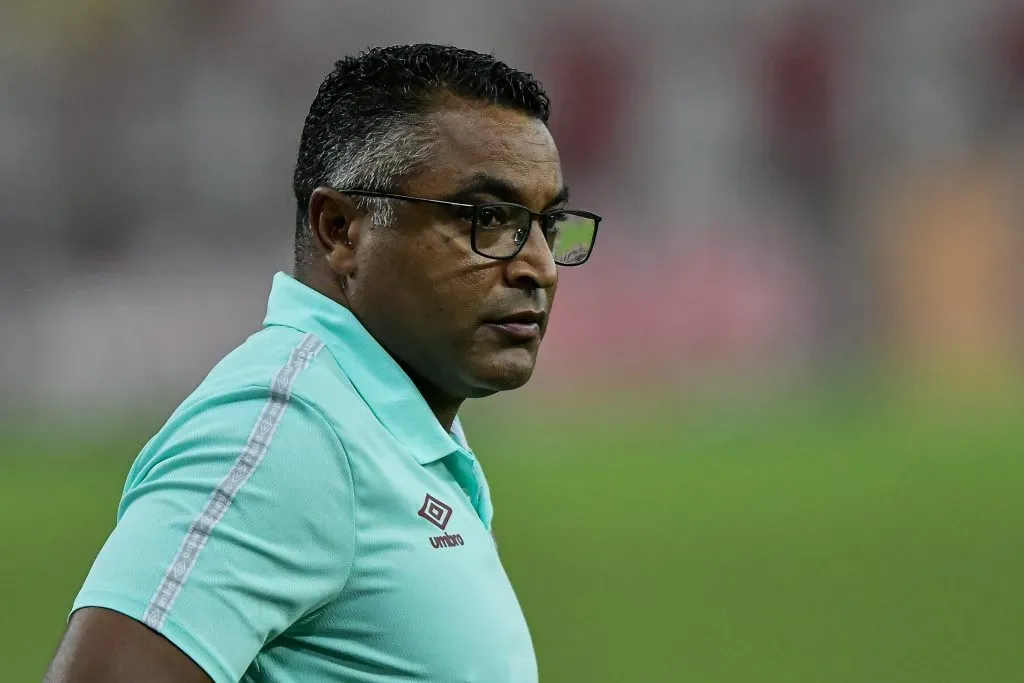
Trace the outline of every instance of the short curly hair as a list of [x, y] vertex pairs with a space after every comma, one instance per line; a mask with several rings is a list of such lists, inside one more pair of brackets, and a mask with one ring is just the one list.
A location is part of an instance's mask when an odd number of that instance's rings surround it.
[[[489, 55], [455, 47], [429, 44], [418, 44], [372, 48], [336, 62], [334, 70], [325, 77], [305, 119], [293, 178], [296, 212], [295, 258], [297, 270], [310, 256], [312, 242], [307, 215], [311, 193], [321, 185], [379, 191], [395, 191], [403, 178], [415, 173], [432, 152], [437, 141], [425, 123], [425, 115], [437, 106], [446, 92], [470, 100], [481, 101], [515, 109], [547, 124], [551, 103], [541, 84], [531, 75], [515, 69]], [[390, 207], [384, 200], [362, 199], [377, 223], [385, 224], [391, 221]]]

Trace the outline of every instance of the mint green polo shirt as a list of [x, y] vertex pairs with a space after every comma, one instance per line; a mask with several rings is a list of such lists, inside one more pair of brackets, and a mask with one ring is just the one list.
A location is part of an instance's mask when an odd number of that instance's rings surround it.
[[93, 606], [116, 610], [150, 626], [183, 650], [217, 683], [271, 681], [278, 683], [354, 683], [437, 682], [535, 683], [538, 675], [528, 627], [490, 536], [492, 509], [486, 479], [457, 422], [451, 434], [442, 428], [407, 375], [345, 308], [282, 273], [275, 277], [264, 328], [224, 358], [143, 449], [128, 474], [115, 527], [96, 560], [72, 609]]

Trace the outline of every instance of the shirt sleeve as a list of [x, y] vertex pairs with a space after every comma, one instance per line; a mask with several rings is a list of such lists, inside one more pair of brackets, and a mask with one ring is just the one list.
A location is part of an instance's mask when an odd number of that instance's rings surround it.
[[295, 395], [283, 399], [265, 387], [245, 390], [180, 411], [142, 452], [126, 484], [116, 526], [98, 556], [72, 609], [93, 606], [116, 610], [152, 627], [190, 656], [217, 683], [238, 682], [264, 645], [304, 616], [334, 599], [342, 590], [354, 559], [355, 503], [351, 472], [342, 444], [330, 423], [314, 406]]

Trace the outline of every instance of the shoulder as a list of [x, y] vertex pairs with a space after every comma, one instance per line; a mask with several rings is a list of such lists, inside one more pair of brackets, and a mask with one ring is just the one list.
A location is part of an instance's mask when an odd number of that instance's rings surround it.
[[323, 375], [326, 366], [320, 357], [324, 351], [324, 343], [314, 335], [283, 327], [268, 327], [257, 332], [223, 358], [210, 372], [200, 385], [182, 404], [183, 408], [216, 395], [230, 394], [241, 388], [294, 392], [301, 377], [305, 379], [311, 375]]
[[[139, 455], [128, 483], [136, 481], [156, 464], [185, 453], [205, 462], [222, 461], [256, 446], [293, 451], [288, 458], [320, 458], [329, 455], [345, 457], [335, 402], [347, 403], [346, 394], [354, 393], [320, 338], [284, 327], [270, 327], [257, 332], [218, 363], [196, 389], [176, 409]], [[322, 442], [333, 442], [331, 453], [315, 453], [301, 444], [314, 435]]]
[[206, 411], [216, 406], [260, 399], [289, 405], [302, 404], [336, 426], [338, 413], [356, 403], [361, 403], [358, 394], [323, 341], [314, 335], [290, 328], [274, 326], [260, 330], [222, 359], [195, 390], [180, 405], [171, 417], [170, 422]]
[[[321, 372], [324, 349], [319, 339], [296, 332], [259, 333], [226, 357], [182, 405], [143, 449], [129, 475], [118, 512], [118, 523], [94, 565], [75, 607], [96, 606], [118, 610], [158, 630], [220, 679], [237, 681], [264, 644], [299, 619], [335, 598], [345, 585], [355, 557], [357, 504], [348, 454], [333, 424], [301, 387], [310, 374]], [[239, 590], [224, 590], [225, 576], [240, 585]]]

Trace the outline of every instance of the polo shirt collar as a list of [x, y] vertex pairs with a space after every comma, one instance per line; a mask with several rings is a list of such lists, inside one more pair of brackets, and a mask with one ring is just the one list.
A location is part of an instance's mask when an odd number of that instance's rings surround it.
[[409, 445], [420, 464], [429, 464], [457, 452], [475, 460], [465, 441], [457, 418], [450, 435], [441, 426], [412, 380], [348, 309], [280, 271], [274, 278], [264, 326], [285, 326], [316, 335], [328, 348], [355, 388], [384, 427], [401, 442]]

